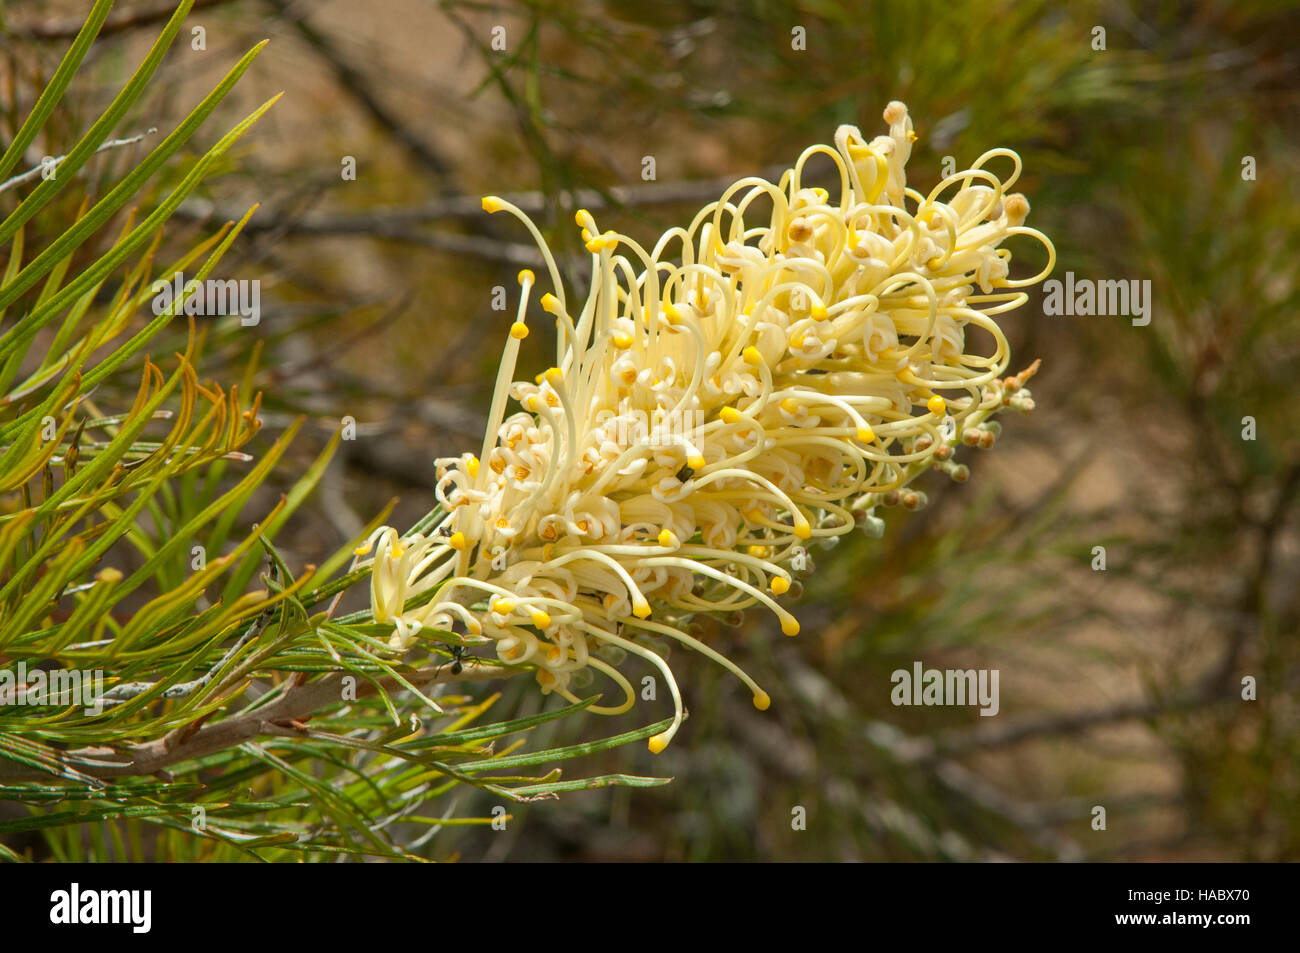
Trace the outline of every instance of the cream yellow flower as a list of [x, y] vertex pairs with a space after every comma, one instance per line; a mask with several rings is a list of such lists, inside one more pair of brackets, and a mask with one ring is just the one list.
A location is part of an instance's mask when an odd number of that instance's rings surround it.
[[[394, 642], [405, 646], [421, 627], [449, 628], [456, 621], [493, 642], [500, 660], [534, 667], [542, 689], [576, 701], [569, 687], [573, 673], [592, 666], [624, 689], [624, 703], [592, 711], [625, 712], [635, 699], [627, 680], [594, 650], [610, 644], [640, 657], [663, 673], [675, 702], [673, 726], [649, 743], [658, 752], [670, 741], [685, 714], [677, 684], [662, 655], [646, 647], [647, 636], [676, 641], [723, 664], [748, 686], [759, 709], [768, 708], [768, 695], [739, 667], [684, 631], [692, 616], [764, 606], [790, 636], [800, 631], [795, 617], [778, 602], [807, 560], [806, 548], [862, 527], [879, 534], [876, 506], [897, 501], [914, 508], [925, 499], [906, 485], [929, 466], [962, 480], [968, 472], [951, 458], [958, 444], [990, 445], [997, 430], [987, 419], [1005, 406], [1032, 407], [1023, 376], [1005, 379], [1008, 345], [994, 318], [1027, 300], [1022, 288], [1043, 280], [1055, 262], [1051, 242], [1023, 223], [1030, 208], [1023, 196], [1007, 192], [1021, 173], [1017, 154], [995, 149], [924, 195], [907, 187], [904, 169], [915, 137], [905, 106], [892, 102], [884, 113], [890, 133], [867, 142], [856, 127], [841, 126], [833, 144], [809, 147], [777, 183], [747, 177], [648, 248], [626, 235], [602, 230], [585, 209], [575, 216], [593, 263], [590, 291], [579, 303], [568, 299], [553, 257], [534, 224], [512, 204], [489, 195], [483, 208], [515, 214], [538, 241], [553, 289], [539, 299], [558, 329], [555, 364], [531, 383], [513, 380], [537, 276], [524, 270], [517, 316], [506, 342], [481, 453], [439, 460], [435, 492], [439, 505], [424, 533], [402, 539], [390, 528], [379, 529], [359, 554], [372, 557], [374, 618], [395, 624]], [[1013, 281], [1005, 240], [1028, 235], [1046, 246], [1049, 263], [1037, 276]], [[827, 155], [839, 173], [839, 199], [802, 181], [808, 160]], [[984, 167], [997, 158], [1013, 166], [1005, 182]], [[433, 590], [430, 602], [408, 610], [406, 603]]]

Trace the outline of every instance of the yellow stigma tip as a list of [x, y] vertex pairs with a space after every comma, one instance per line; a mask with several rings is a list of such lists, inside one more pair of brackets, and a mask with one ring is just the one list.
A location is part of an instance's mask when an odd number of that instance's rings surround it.
[[669, 529], [663, 529], [658, 536], [659, 545], [665, 547], [675, 548], [677, 544], [677, 538]]
[[633, 343], [633, 339], [630, 335], [620, 332], [613, 335], [612, 342], [617, 349], [625, 350], [631, 347]]
[[698, 455], [687, 457], [687, 466], [696, 471], [704, 468], [707, 464], [705, 457]]
[[758, 349], [752, 346], [748, 346], [742, 352], [742, 358], [747, 364], [758, 367], [762, 362], [762, 356]]
[[549, 614], [543, 611], [537, 610], [531, 613], [531, 618], [534, 625], [540, 629], [544, 629], [550, 626], [551, 620]]
[[870, 443], [876, 439], [874, 432], [869, 428], [859, 428], [856, 435], [859, 442]]
[[764, 692], [760, 692], [754, 695], [753, 700], [754, 707], [758, 710], [765, 711], [769, 709], [771, 702], [769, 695]]
[[552, 367], [545, 372], [544, 376], [546, 380], [553, 385], [557, 385], [563, 382], [563, 372], [557, 367]]
[[526, 325], [522, 322], [516, 322], [511, 325], [510, 333], [513, 338], [521, 340], [528, 336], [529, 331]]
[[476, 477], [479, 471], [480, 463], [477, 457], [471, 455], [466, 462], [466, 470], [471, 477]]
[[721, 411], [719, 416], [724, 423], [733, 424], [740, 422], [741, 418], [741, 414], [734, 407], [724, 407]]
[[463, 551], [466, 547], [467, 542], [464, 533], [457, 531], [449, 538], [448, 543], [452, 549], [459, 551]]
[[812, 535], [811, 525], [805, 521], [796, 523], [793, 528], [794, 534], [798, 539], [809, 539]]
[[558, 315], [560, 310], [559, 302], [554, 294], [547, 292], [541, 297], [540, 302], [544, 310], [550, 313]]
[[503, 201], [498, 197], [493, 195], [483, 196], [481, 203], [483, 210], [491, 214], [504, 209]]
[[668, 740], [662, 735], [655, 735], [649, 739], [648, 746], [650, 751], [655, 754], [661, 753], [668, 746]]
[[930, 398], [927, 402], [927, 407], [932, 414], [939, 415], [944, 413], [946, 409], [946, 402], [944, 398], [936, 395]]
[[773, 593], [779, 595], [786, 593], [790, 589], [790, 584], [788, 580], [781, 576], [776, 576], [771, 581], [770, 587]]
[[372, 548], [369, 543], [366, 543], [353, 549], [353, 553], [357, 556], [364, 556], [370, 553]]
[[652, 613], [651, 607], [647, 602], [641, 601], [633, 605], [633, 614], [639, 618], [644, 619], [649, 617]]
[[800, 626], [797, 620], [792, 617], [787, 617], [782, 620], [782, 630], [785, 635], [793, 637], [799, 634], [800, 630]]
[[584, 209], [578, 209], [575, 213], [574, 219], [576, 224], [581, 227], [584, 227], [584, 219], [590, 218], [590, 214], [588, 210]]
[[828, 311], [824, 304], [819, 302], [814, 304], [810, 312], [811, 317], [819, 320], [824, 319], [828, 316]]
[[521, 285], [527, 283], [535, 283], [536, 279], [534, 272], [529, 269], [522, 269], [518, 275], [518, 280]]

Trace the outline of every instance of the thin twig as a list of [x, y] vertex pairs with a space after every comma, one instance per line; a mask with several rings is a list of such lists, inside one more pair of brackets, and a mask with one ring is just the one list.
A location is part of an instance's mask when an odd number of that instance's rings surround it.
[[[36, 166], [7, 180], [0, 184], [0, 194], [44, 174], [47, 169], [55, 169], [67, 159], [65, 155], [47, 160]], [[145, 132], [132, 137], [107, 141], [96, 149], [96, 154], [115, 148], [131, 145], [139, 142], [157, 131], [156, 127], [151, 127]]]
[[[210, 683], [213, 679], [243, 648], [260, 635], [275, 613], [273, 607], [261, 613], [248, 629], [222, 657], [219, 661], [202, 676], [190, 681], [174, 685], [165, 690], [161, 697], [165, 699], [173, 699], [185, 697]], [[116, 686], [102, 695], [101, 700], [112, 705], [120, 704], [153, 688], [157, 682], [134, 682]]]
[[[265, 736], [285, 735], [289, 723], [303, 720], [339, 702], [344, 696], [344, 678], [356, 678], [348, 672], [337, 672], [287, 689], [277, 699], [265, 705], [247, 708], [235, 716], [195, 729], [187, 724], [152, 742], [134, 746], [124, 753], [110, 747], [88, 747], [60, 753], [57, 760], [64, 770], [77, 771], [102, 780], [114, 778], [155, 774], [174, 764], [210, 755]], [[444, 665], [426, 666], [404, 677], [415, 687], [445, 682], [489, 680], [513, 676], [526, 669], [510, 669], [467, 661], [456, 675]], [[0, 783], [53, 780], [54, 775], [5, 759], [0, 762]], [[355, 689], [357, 699], [385, 690], [401, 691], [404, 687], [393, 678], [381, 678], [374, 683], [360, 682]]]

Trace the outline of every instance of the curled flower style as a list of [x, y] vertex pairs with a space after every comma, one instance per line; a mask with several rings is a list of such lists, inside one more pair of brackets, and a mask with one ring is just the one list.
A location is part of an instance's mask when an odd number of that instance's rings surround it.
[[[913, 509], [925, 500], [907, 484], [931, 466], [963, 481], [969, 472], [953, 459], [957, 446], [990, 446], [1000, 428], [989, 418], [1005, 407], [1033, 408], [1025, 382], [1033, 369], [1005, 379], [1009, 345], [994, 318], [1028, 299], [1022, 290], [1050, 274], [1056, 253], [1047, 237], [1023, 224], [1030, 207], [1022, 195], [1007, 192], [1022, 171], [1016, 152], [993, 149], [925, 194], [906, 187], [904, 171], [915, 135], [905, 106], [894, 101], [883, 113], [890, 133], [867, 142], [856, 127], [840, 126], [832, 146], [810, 146], [776, 184], [757, 177], [740, 179], [684, 227], [671, 228], [649, 249], [629, 236], [600, 229], [588, 210], [575, 215], [591, 258], [591, 290], [580, 303], [567, 298], [553, 257], [536, 227], [515, 205], [489, 195], [482, 206], [517, 216], [539, 244], [553, 289], [539, 300], [558, 328], [555, 364], [530, 383], [513, 380], [536, 276], [523, 270], [518, 314], [506, 341], [481, 452], [437, 460], [436, 509], [405, 539], [383, 527], [357, 552], [371, 561], [373, 618], [394, 625], [393, 642], [405, 647], [422, 627], [463, 630], [492, 641], [502, 662], [533, 667], [542, 690], [573, 700], [574, 674], [591, 667], [612, 678], [625, 692], [621, 705], [591, 709], [616, 714], [633, 706], [634, 692], [602, 648], [614, 645], [655, 665], [669, 684], [676, 710], [671, 727], [649, 741], [656, 753], [668, 744], [684, 717], [678, 686], [654, 640], [677, 642], [727, 667], [751, 690], [756, 708], [767, 709], [770, 697], [742, 669], [686, 631], [693, 616], [764, 606], [793, 637], [800, 624], [779, 601], [807, 563], [807, 545], [831, 543], [856, 527], [876, 536], [884, 528], [875, 507], [900, 502]], [[1028, 235], [1047, 247], [1048, 265], [1034, 277], [1012, 280], [1004, 241]], [[806, 162], [827, 155], [839, 173], [839, 198], [803, 183]], [[998, 158], [1013, 164], [1005, 182], [984, 167]], [[985, 348], [969, 347], [970, 331], [984, 332]]]

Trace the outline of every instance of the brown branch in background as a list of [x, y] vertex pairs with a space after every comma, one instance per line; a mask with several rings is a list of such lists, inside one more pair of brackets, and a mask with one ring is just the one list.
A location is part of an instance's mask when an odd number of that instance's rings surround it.
[[268, 370], [270, 380], [278, 385], [293, 377], [307, 372], [320, 370], [330, 367], [334, 361], [368, 337], [380, 333], [402, 315], [412, 302], [414, 297], [413, 293], [408, 291], [395, 303], [390, 306], [380, 317], [331, 343], [323, 346], [309, 358], [295, 361]]
[[351, 64], [330, 38], [317, 29], [287, 0], [267, 0], [270, 6], [293, 26], [298, 33], [328, 65], [334, 74], [342, 91], [364, 108], [374, 121], [402, 145], [419, 164], [444, 183], [444, 192], [455, 193], [454, 172], [451, 164], [402, 122], [397, 113], [382, 102], [370, 79]]
[[[1207, 691], [1223, 693], [1229, 689], [1232, 678], [1251, 635], [1257, 630], [1267, 606], [1267, 586], [1274, 569], [1277, 540], [1291, 506], [1300, 488], [1300, 461], [1291, 464], [1281, 477], [1277, 494], [1267, 516], [1255, 527], [1258, 533], [1255, 559], [1239, 601], [1232, 631], [1222, 659], [1207, 679]], [[1239, 502], [1238, 511], [1244, 510], [1244, 505]]]
[[[155, 3], [116, 11], [109, 14], [99, 32], [100, 37], [156, 24], [169, 19], [175, 14], [178, 5], [176, 0], [163, 0]], [[24, 40], [39, 41], [70, 40], [77, 36], [85, 24], [84, 18], [73, 18], [17, 27], [8, 31], [8, 35]], [[224, 5], [233, 0], [195, 0], [192, 12]]]
[[[452, 195], [419, 205], [382, 208], [370, 212], [321, 215], [284, 222], [282, 212], [268, 212], [266, 218], [251, 220], [244, 230], [244, 234], [283, 228], [286, 234], [363, 235], [384, 234], [386, 229], [447, 220], [475, 220], [484, 216], [480, 196]], [[580, 189], [560, 193], [560, 205], [566, 210], [584, 208], [594, 211], [610, 209], [693, 203], [716, 198], [737, 180], [736, 174], [700, 180], [615, 186], [606, 190]], [[193, 222], [229, 219], [231, 212], [195, 202], [187, 202], [174, 213], [174, 218]], [[546, 197], [540, 190], [500, 194], [530, 216], [539, 216], [546, 211]], [[773, 166], [760, 170], [757, 174], [767, 178], [779, 177], [783, 167]]]
[[[944, 756], [958, 756], [977, 751], [1009, 746], [1040, 738], [1057, 738], [1080, 734], [1093, 729], [1128, 721], [1146, 720], [1174, 713], [1208, 709], [1242, 700], [1228, 685], [1221, 684], [1216, 672], [1202, 682], [1199, 688], [1181, 697], [1170, 699], [1135, 699], [1107, 706], [1057, 714], [1022, 718], [1002, 725], [991, 725], [940, 735], [935, 738], [914, 739], [905, 750], [899, 749], [905, 762], [924, 765]], [[1292, 678], [1280, 687], [1288, 691], [1294, 690], [1298, 679]]]
[[457, 255], [472, 257], [517, 267], [537, 267], [543, 260], [541, 253], [535, 246], [509, 242], [483, 236], [428, 232], [414, 229], [385, 229], [372, 233], [377, 237]]
[[[475, 222], [484, 216], [480, 197], [453, 195], [423, 205], [382, 209], [364, 213], [323, 214], [297, 218], [272, 210], [255, 215], [243, 228], [244, 235], [315, 237], [361, 236], [386, 240], [518, 267], [536, 267], [541, 260], [540, 252], [532, 245], [509, 242], [485, 235], [467, 235], [416, 228], [423, 223], [447, 220]], [[583, 189], [561, 194], [561, 206], [593, 210], [645, 207], [693, 202], [714, 198], [735, 182], [735, 175], [704, 180], [614, 187], [606, 191]], [[174, 219], [198, 223], [237, 220], [242, 217], [204, 203], [190, 202], [175, 211]], [[546, 200], [542, 192], [530, 191], [503, 195], [531, 217], [544, 213]], [[768, 168], [759, 173], [765, 176], [778, 175], [780, 171]]]
[[[1082, 799], [1046, 805], [1028, 803], [1006, 793], [955, 759], [977, 751], [1013, 744], [1039, 737], [1065, 737], [1108, 724], [1147, 718], [1174, 711], [1196, 709], [1215, 702], [1202, 691], [1173, 702], [1138, 700], [1107, 707], [1019, 720], [1008, 725], [954, 732], [934, 738], [910, 735], [886, 721], [867, 720], [864, 737], [897, 765], [917, 768], [948, 792], [1018, 828], [1035, 846], [1062, 862], [1084, 861], [1086, 855], [1078, 843], [1057, 833], [1055, 826], [1085, 815]], [[854, 705], [827, 679], [813, 669], [795, 652], [782, 656], [782, 667], [789, 672], [802, 700], [827, 721], [853, 720]], [[737, 721], [746, 728], [747, 742], [756, 750], [782, 752], [770, 762], [784, 774], [806, 782], [815, 777], [816, 755], [810, 745], [784, 735], [764, 741], [763, 733], [777, 730], [745, 710]], [[1178, 803], [1184, 797], [1179, 791], [1166, 794], [1139, 793], [1118, 800], [1128, 809], [1150, 803]]]
[[[332, 237], [343, 235], [362, 236], [392, 241], [456, 255], [461, 255], [518, 267], [536, 267], [543, 259], [536, 246], [504, 241], [486, 236], [427, 231], [387, 223], [364, 221], [369, 216], [358, 216], [355, 222], [316, 223], [310, 220], [277, 219], [277, 213], [269, 212], [265, 219], [258, 221], [260, 214], [249, 220], [243, 231], [245, 235], [263, 236]], [[178, 211], [174, 218], [202, 224], [224, 220], [216, 210], [205, 209], [198, 211], [192, 209], [182, 214]]]
[[[344, 678], [357, 677], [340, 671], [303, 684], [291, 684], [281, 697], [268, 704], [195, 729], [192, 723], [179, 727], [160, 739], [134, 746], [126, 754], [107, 747], [89, 747], [61, 753], [60, 764], [70, 770], [101, 779], [157, 774], [172, 765], [222, 751], [261, 737], [294, 734], [292, 725], [338, 703], [343, 696]], [[446, 682], [495, 679], [512, 676], [523, 670], [511, 670], [466, 661], [460, 673], [453, 675], [447, 664], [427, 666], [405, 677], [416, 687]], [[55, 776], [11, 761], [0, 761], [0, 783], [53, 780]], [[374, 683], [358, 681], [355, 694], [358, 699], [373, 694], [380, 688], [399, 692], [403, 687], [392, 678], [383, 678]]]
[[1204, 690], [1170, 701], [1138, 699], [1080, 711], [1024, 718], [1001, 725], [990, 725], [941, 735], [936, 738], [914, 739], [905, 750], [899, 749], [906, 763], [926, 764], [945, 756], [958, 756], [981, 750], [1005, 747], [1040, 738], [1057, 738], [1080, 734], [1093, 729], [1127, 721], [1144, 720], [1171, 713], [1195, 709], [1233, 700], [1232, 696], [1217, 697]]

